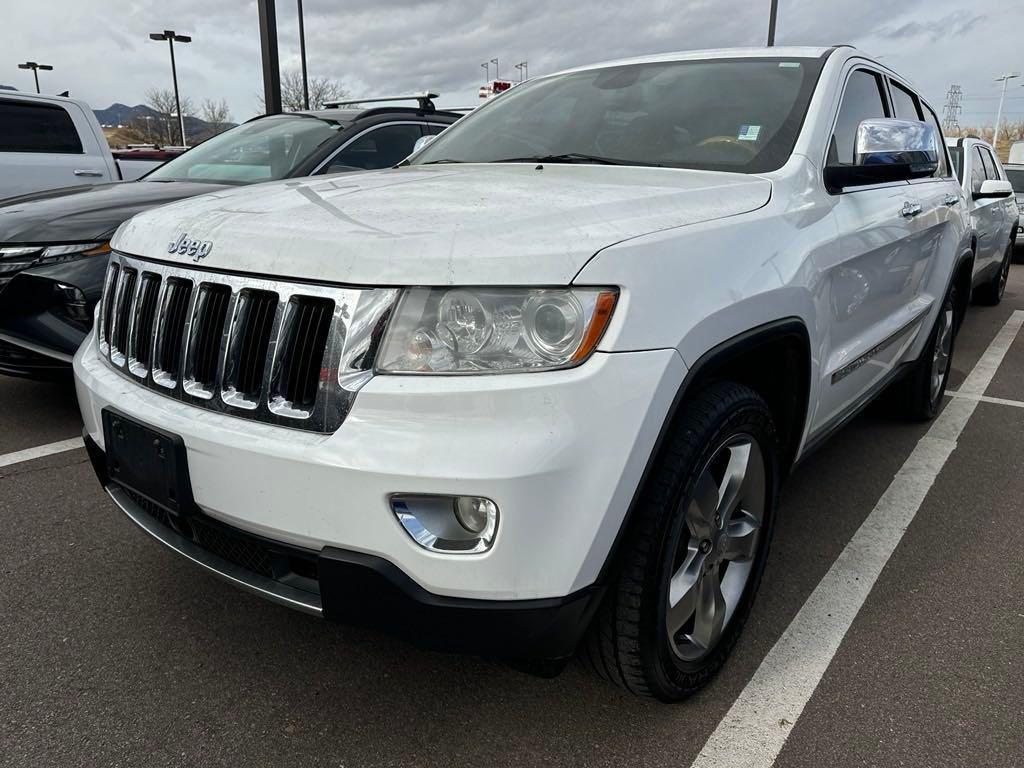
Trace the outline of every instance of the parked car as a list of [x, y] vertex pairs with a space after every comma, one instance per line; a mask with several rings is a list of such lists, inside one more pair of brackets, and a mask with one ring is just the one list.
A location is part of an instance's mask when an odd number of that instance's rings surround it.
[[0, 373], [47, 378], [69, 374], [72, 356], [92, 326], [93, 309], [101, 293], [111, 234], [131, 215], [168, 202], [204, 194], [217, 194], [241, 185], [269, 180], [389, 167], [410, 154], [417, 139], [440, 132], [462, 115], [433, 109], [432, 94], [388, 100], [418, 99], [418, 106], [357, 106], [261, 117], [214, 137], [133, 183], [105, 184], [39, 193], [0, 202]]
[[942, 403], [958, 321], [969, 295], [973, 255], [965, 210], [934, 111], [903, 78], [850, 47], [832, 48], [763, 48], [659, 55], [574, 69], [526, 82], [468, 115], [399, 167], [345, 178], [294, 180], [189, 200], [139, 214], [117, 231], [97, 325], [73, 362], [87, 446], [100, 480], [117, 506], [149, 535], [240, 587], [313, 615], [381, 624], [426, 645], [492, 656], [539, 658], [555, 666], [580, 648], [598, 670], [632, 692], [676, 701], [699, 689], [724, 664], [746, 620], [766, 562], [781, 480], [793, 466], [886, 389], [910, 419], [931, 419]]
[[1008, 163], [1003, 165], [1003, 169], [1014, 190], [1014, 195], [1020, 218], [1018, 222], [1014, 247], [1015, 262], [1021, 262], [1024, 249], [1024, 214], [1024, 164], [1016, 164]]
[[0, 198], [77, 185], [136, 179], [160, 165], [162, 161], [148, 158], [130, 159], [115, 159], [94, 113], [86, 102], [57, 96], [0, 91]]
[[973, 297], [981, 303], [995, 305], [1001, 301], [1006, 285], [1013, 254], [1014, 242], [1017, 236], [1020, 215], [1011, 184], [991, 145], [981, 139], [967, 137], [947, 139], [948, 148], [964, 192], [963, 202], [969, 212], [975, 240], [975, 254], [972, 283]]

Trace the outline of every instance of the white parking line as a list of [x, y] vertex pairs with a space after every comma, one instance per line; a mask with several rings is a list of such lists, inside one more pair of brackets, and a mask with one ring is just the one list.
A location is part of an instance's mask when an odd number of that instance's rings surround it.
[[944, 393], [948, 396], [958, 398], [964, 398], [980, 402], [1024, 408], [1024, 402], [1016, 400], [980, 395], [976, 395], [968, 394], [957, 391], [947, 391]]
[[788, 736], [821, 679], [874, 584], [924, 500], [1013, 341], [1024, 322], [1024, 311], [1016, 310], [1001, 329], [958, 391], [969, 397], [954, 397], [916, 446], [874, 508], [768, 654], [708, 740], [692, 765], [696, 768], [768, 768], [773, 765]]
[[84, 447], [82, 437], [77, 437], [70, 439], [6, 454], [0, 456], [0, 468], [11, 465], [75, 449]]

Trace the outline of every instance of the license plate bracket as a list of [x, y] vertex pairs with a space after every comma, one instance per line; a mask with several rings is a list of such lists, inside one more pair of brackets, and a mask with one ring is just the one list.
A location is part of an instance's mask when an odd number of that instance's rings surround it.
[[170, 513], [185, 517], [193, 511], [194, 507], [184, 442], [180, 436], [143, 424], [111, 408], [104, 408], [102, 415], [108, 477], [110, 481], [138, 494]]

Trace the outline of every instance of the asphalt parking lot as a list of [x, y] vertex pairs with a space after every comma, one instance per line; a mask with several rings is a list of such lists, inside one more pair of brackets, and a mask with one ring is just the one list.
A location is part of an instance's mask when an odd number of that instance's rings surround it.
[[[896, 422], [876, 407], [863, 414], [798, 469], [785, 488], [771, 559], [750, 623], [725, 671], [701, 694], [680, 706], [667, 706], [623, 695], [574, 664], [555, 680], [539, 679], [481, 659], [428, 653], [371, 630], [333, 625], [263, 602], [206, 575], [148, 539], [117, 512], [97, 484], [82, 448], [4, 465], [5, 456], [81, 434], [72, 387], [0, 378], [0, 702], [0, 766], [499, 766], [503, 765], [678, 766], [711, 765], [846, 766], [1020, 766], [1024, 761], [1024, 458], [1024, 335], [1004, 331], [1024, 306], [1024, 267], [1014, 267], [1005, 302], [996, 308], [972, 307], [957, 341], [950, 390], [958, 390], [989, 358], [984, 355], [997, 336], [1010, 344], [981, 393], [947, 399], [975, 407], [923, 498], [899, 542], [831, 648], [812, 630], [804, 648], [777, 642], [791, 626], [805, 625], [821, 592], [891, 507], [901, 509], [899, 471], [928, 441], [929, 425]], [[765, 722], [751, 683], [773, 674], [785, 682], [770, 693], [798, 703], [796, 715]], [[786, 668], [786, 649], [823, 660], [821, 682], [804, 667]], [[751, 733], [781, 747], [751, 759], [739, 746]]]

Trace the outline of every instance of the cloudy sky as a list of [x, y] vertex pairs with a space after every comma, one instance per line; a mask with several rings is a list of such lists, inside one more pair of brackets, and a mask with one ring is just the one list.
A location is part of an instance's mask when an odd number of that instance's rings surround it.
[[[337, 78], [355, 97], [433, 88], [443, 93], [442, 105], [473, 104], [484, 73], [479, 63], [498, 57], [502, 75], [517, 75], [512, 65], [527, 59], [531, 76], [610, 58], [657, 52], [713, 47], [761, 45], [765, 40], [769, 0], [572, 0], [522, 0], [495, 2], [464, 0], [304, 0], [310, 74]], [[0, 83], [31, 90], [31, 72], [17, 70], [17, 63], [32, 60], [52, 64], [56, 71], [41, 73], [44, 91], [65, 90], [99, 108], [116, 101], [139, 104], [148, 88], [170, 86], [167, 44], [149, 41], [148, 32], [171, 28], [195, 38], [178, 53], [180, 87], [198, 105], [204, 98], [226, 98], [236, 121], [255, 115], [262, 87], [257, 10], [254, 0], [3, 0], [3, 23], [0, 27]], [[972, 3], [955, 0], [780, 0], [777, 43], [818, 45], [849, 42], [875, 55], [916, 84], [940, 111], [950, 84], [961, 84], [965, 95], [962, 125], [994, 122], [999, 90], [993, 78], [1006, 71], [1024, 71], [1024, 2]], [[277, 0], [281, 68], [298, 68], [298, 35], [294, 0]], [[1024, 120], [1024, 76], [1008, 88], [1007, 111], [1011, 119]]]

